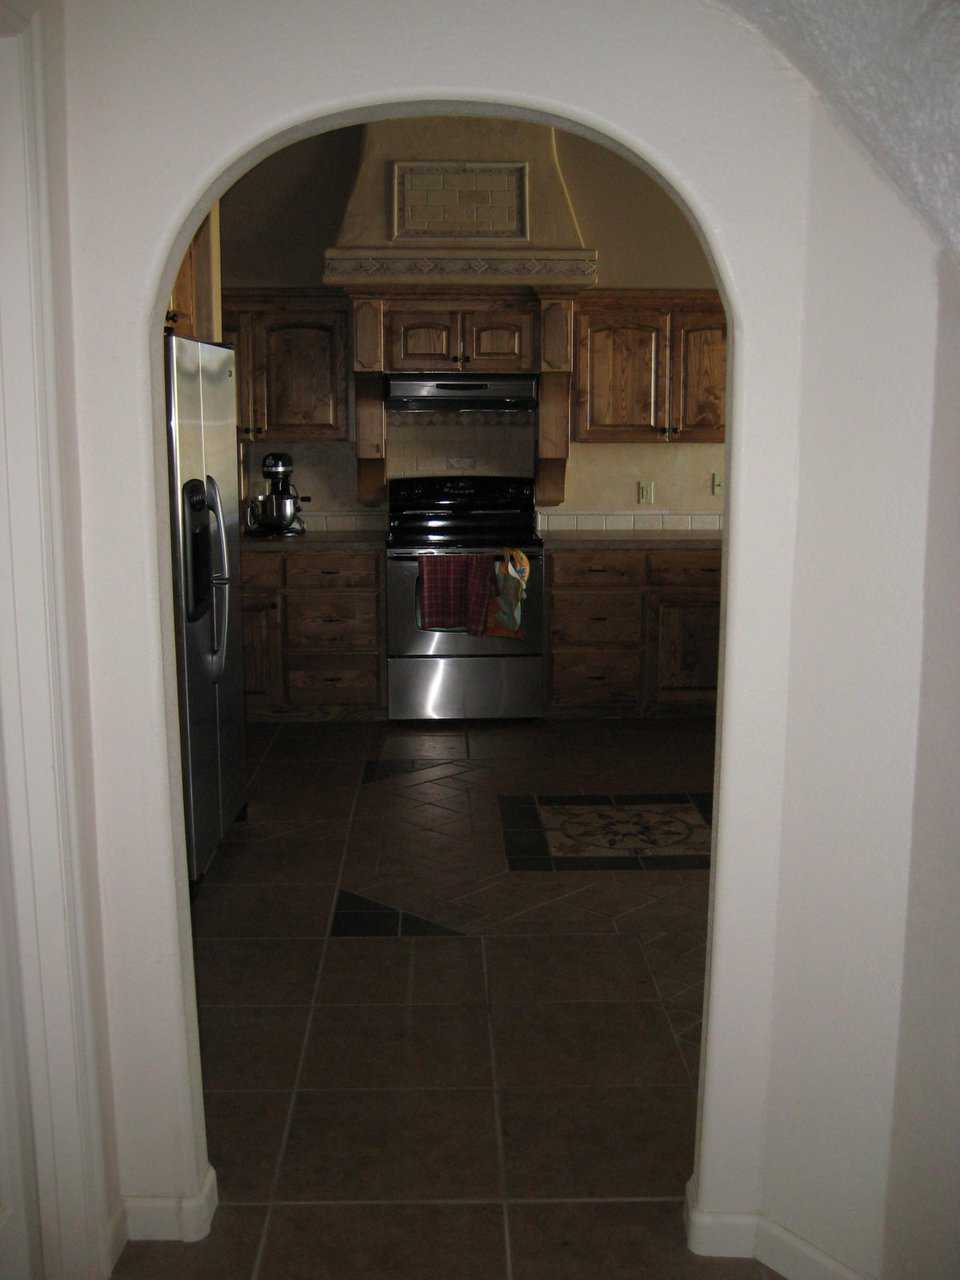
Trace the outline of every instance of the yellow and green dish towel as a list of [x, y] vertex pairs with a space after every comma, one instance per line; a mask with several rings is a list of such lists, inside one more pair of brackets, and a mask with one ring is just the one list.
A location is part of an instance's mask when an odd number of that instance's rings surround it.
[[530, 570], [528, 558], [519, 548], [504, 548], [503, 559], [496, 562], [494, 588], [488, 607], [485, 635], [519, 639], [523, 638], [522, 615], [522, 606], [526, 593]]

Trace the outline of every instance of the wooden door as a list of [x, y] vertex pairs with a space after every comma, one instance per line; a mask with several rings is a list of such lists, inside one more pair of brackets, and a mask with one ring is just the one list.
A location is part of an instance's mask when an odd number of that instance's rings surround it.
[[648, 713], [674, 714], [679, 712], [711, 713], [716, 703], [720, 631], [719, 600], [675, 592], [653, 592], [648, 595], [646, 608], [647, 628], [645, 651], [645, 708]]
[[724, 439], [726, 376], [726, 323], [722, 312], [673, 312], [671, 324], [671, 394], [670, 425], [687, 442], [713, 441], [720, 442]]
[[332, 310], [322, 312], [268, 316], [260, 323], [258, 336], [259, 356], [258, 363], [262, 376], [256, 406], [257, 426], [288, 440], [305, 439], [344, 440], [348, 438], [346, 348], [346, 317], [344, 312]]
[[575, 396], [574, 438], [578, 440], [604, 442], [654, 441], [666, 422], [666, 356], [669, 327], [669, 313], [656, 310], [625, 308], [606, 311], [580, 311], [576, 317]]
[[386, 352], [390, 370], [399, 371], [449, 371], [460, 366], [460, 314], [454, 311], [400, 310], [388, 312]]
[[241, 603], [246, 705], [248, 714], [272, 711], [282, 707], [285, 701], [283, 685], [281, 595], [274, 591], [248, 591], [242, 593]]
[[533, 371], [535, 367], [534, 334], [535, 330], [533, 310], [486, 310], [466, 312], [463, 317], [463, 363], [466, 371], [487, 372], [518, 372]]

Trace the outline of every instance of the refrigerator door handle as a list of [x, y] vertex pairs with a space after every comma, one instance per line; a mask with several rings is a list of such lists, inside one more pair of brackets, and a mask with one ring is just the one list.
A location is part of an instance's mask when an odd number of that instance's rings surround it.
[[212, 583], [215, 595], [215, 633], [214, 648], [210, 658], [210, 677], [215, 683], [223, 675], [226, 661], [229, 621], [230, 568], [224, 515], [220, 490], [215, 478], [207, 475], [207, 503], [216, 520], [219, 539], [221, 572], [212, 574]]

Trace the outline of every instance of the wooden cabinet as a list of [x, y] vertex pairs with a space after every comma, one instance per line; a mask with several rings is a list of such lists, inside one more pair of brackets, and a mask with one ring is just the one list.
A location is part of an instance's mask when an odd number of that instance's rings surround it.
[[[447, 372], [458, 370], [481, 373], [534, 371], [536, 367], [536, 306], [507, 302], [479, 301], [471, 303], [450, 298], [448, 307], [441, 308], [437, 303], [417, 305], [399, 301], [385, 305], [383, 354], [387, 369], [391, 371]], [[355, 316], [359, 347], [360, 325], [364, 326], [365, 337], [361, 357], [366, 369], [377, 347], [370, 329], [369, 303], [358, 304]]]
[[211, 212], [204, 220], [190, 244], [180, 266], [172, 291], [166, 318], [166, 329], [178, 336], [213, 342], [221, 342], [221, 283], [219, 202], [214, 202]]
[[574, 304], [574, 362], [573, 437], [582, 442], [723, 441], [726, 385], [726, 323], [718, 295], [704, 291], [678, 295], [649, 290], [621, 290], [583, 296]]
[[247, 715], [252, 720], [308, 719], [376, 715], [383, 702], [383, 651], [380, 553], [373, 551], [244, 548], [241, 561]]
[[306, 440], [344, 440], [349, 437], [348, 336], [348, 301], [342, 296], [324, 296], [319, 292], [232, 290], [224, 298], [224, 339], [236, 348], [238, 367], [238, 417], [241, 433], [248, 439], [268, 437], [279, 445]]
[[719, 601], [679, 591], [658, 591], [648, 593], [645, 604], [646, 622], [645, 649], [645, 692], [644, 709], [647, 714], [668, 714], [682, 712], [710, 712], [716, 705], [720, 628]]
[[636, 549], [559, 550], [549, 553], [550, 706], [556, 714], [610, 714], [655, 716], [709, 714], [715, 706], [719, 635], [720, 551], [716, 548]]

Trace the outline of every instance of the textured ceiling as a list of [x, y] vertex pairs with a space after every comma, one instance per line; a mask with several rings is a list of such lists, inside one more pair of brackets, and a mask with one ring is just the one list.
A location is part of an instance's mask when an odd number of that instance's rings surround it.
[[712, 0], [715, 6], [734, 12], [761, 31], [808, 79], [953, 251], [960, 254], [960, 0]]

